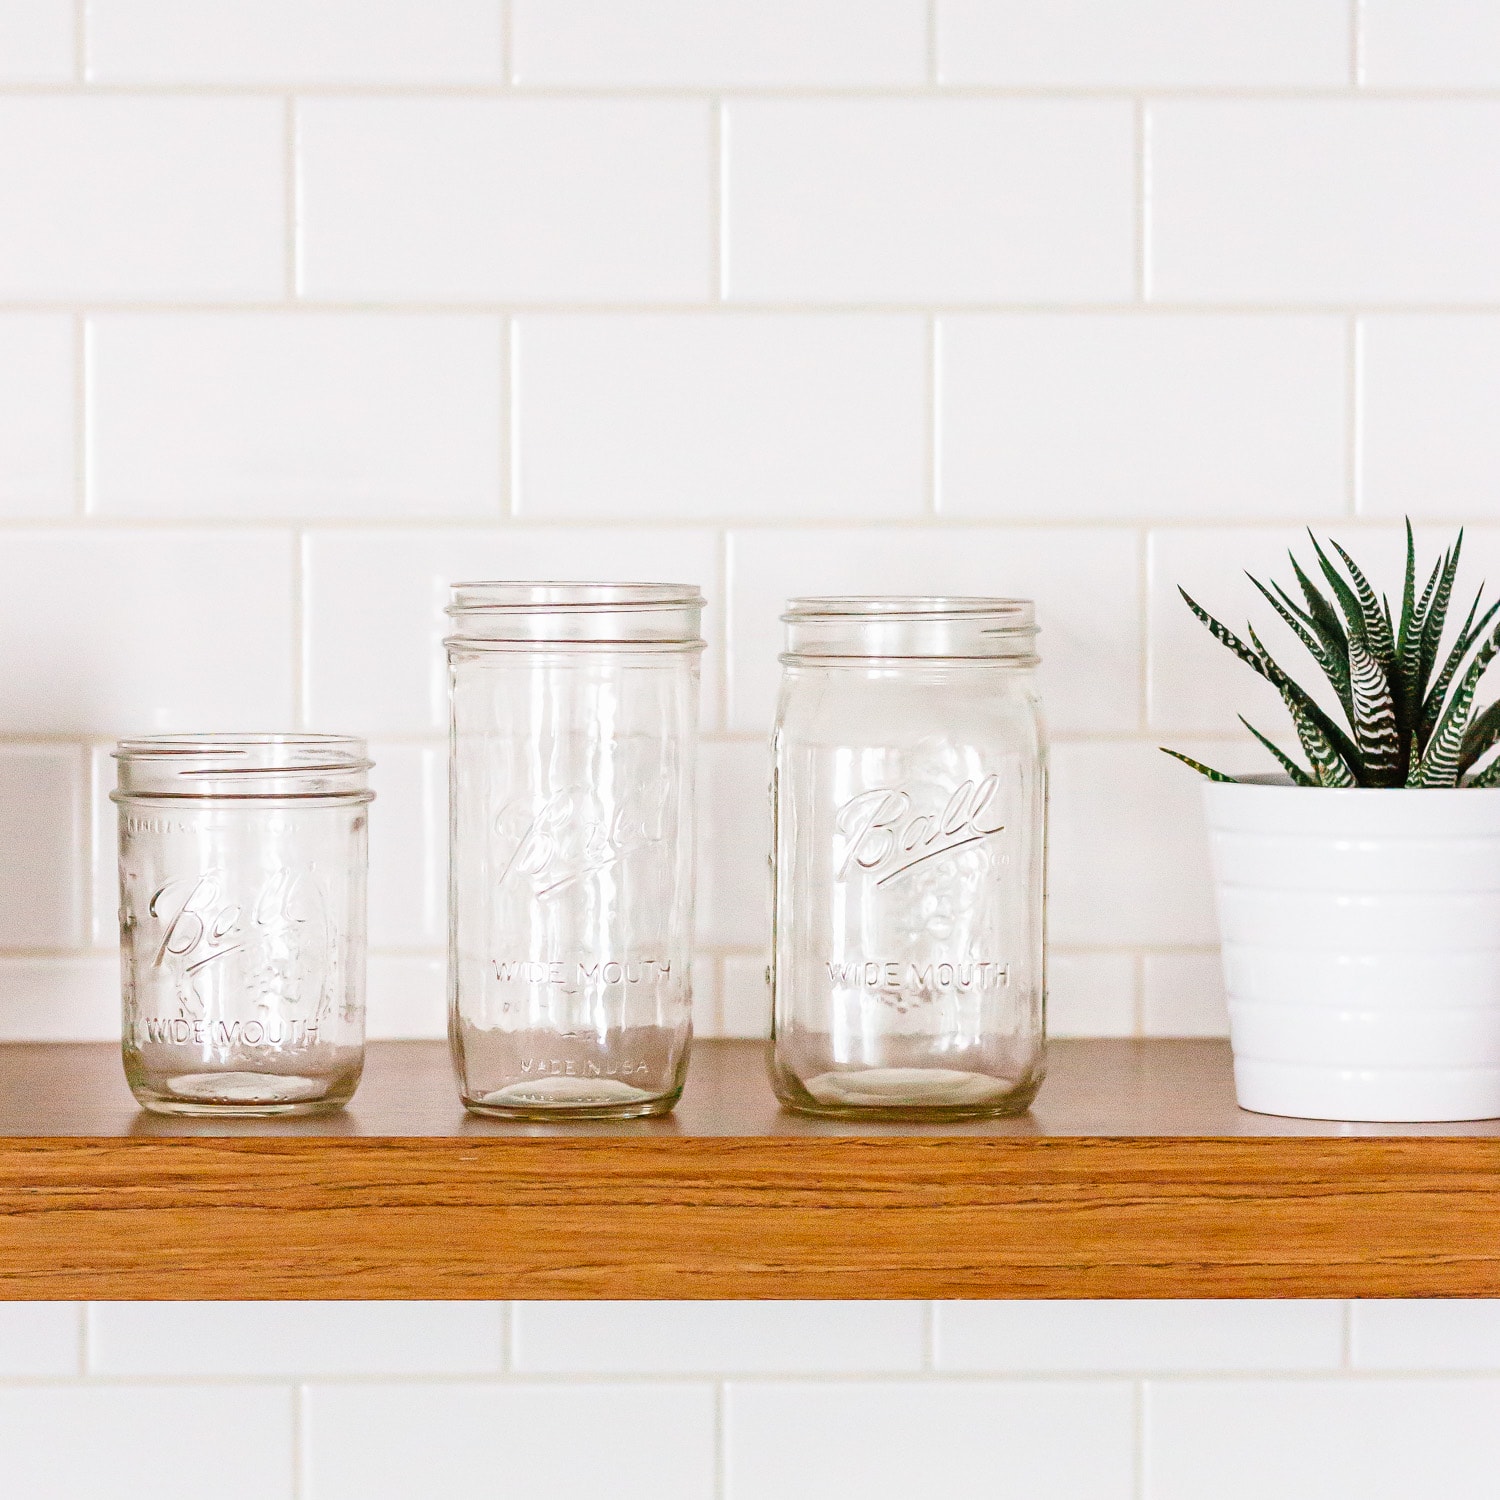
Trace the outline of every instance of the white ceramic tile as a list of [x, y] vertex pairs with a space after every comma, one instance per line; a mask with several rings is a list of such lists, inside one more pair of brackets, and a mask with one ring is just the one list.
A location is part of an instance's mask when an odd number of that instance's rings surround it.
[[1068, 1372], [1311, 1370], [1338, 1368], [1342, 1359], [1343, 1303], [1328, 1301], [1232, 1301], [1228, 1300], [1112, 1301], [1045, 1301], [939, 1302], [936, 1306], [936, 1366], [943, 1371]]
[[726, 290], [732, 299], [754, 301], [806, 299], [831, 302], [1130, 299], [1135, 285], [1135, 128], [1132, 108], [1124, 101], [903, 100], [734, 101], [726, 107]]
[[[1054, 745], [1051, 758], [1048, 878], [1050, 940], [1061, 946], [1205, 945], [1217, 942], [1207, 844], [1200, 795], [1201, 778], [1148, 742], [1121, 741]], [[1234, 775], [1260, 768], [1255, 746], [1231, 741], [1208, 742], [1174, 736], [1172, 746]]]
[[694, 0], [636, 0], [625, 6], [614, 0], [512, 0], [512, 73], [521, 84], [700, 86], [894, 85], [923, 83], [926, 63], [926, 18], [923, 0], [718, 0], [710, 9]]
[[761, 1039], [769, 1037], [771, 1001], [767, 973], [768, 953], [758, 952], [751, 954], [730, 954], [725, 957], [721, 965], [720, 1034], [726, 1037]]
[[[267, 1386], [221, 1384], [201, 1387], [134, 1385], [0, 1387], [0, 1431], [8, 1493], [40, 1500], [94, 1500], [98, 1497], [149, 1497], [153, 1500], [199, 1500], [208, 1492], [217, 1500], [290, 1500], [293, 1495], [293, 1393]], [[170, 1443], [149, 1437], [170, 1426]]]
[[[1278, 741], [1287, 737], [1290, 723], [1275, 691], [1212, 637], [1179, 596], [1179, 587], [1228, 627], [1248, 641], [1247, 621], [1290, 675], [1331, 705], [1315, 663], [1249, 583], [1246, 572], [1301, 596], [1287, 552], [1291, 551], [1316, 583], [1327, 593], [1307, 532], [1290, 528], [1162, 529], [1151, 534], [1148, 545], [1149, 684], [1151, 723], [1156, 731], [1245, 735], [1236, 717], [1241, 714]], [[1399, 599], [1405, 543], [1399, 523], [1367, 526], [1345, 521], [1314, 528], [1326, 551], [1330, 535], [1346, 547], [1378, 590]], [[1453, 606], [1460, 620], [1482, 579], [1500, 577], [1500, 528], [1467, 527]], [[1455, 526], [1418, 527], [1418, 567], [1424, 580], [1440, 553], [1454, 540]], [[1275, 769], [1263, 751], [1261, 770]]]
[[1463, 520], [1500, 515], [1500, 425], [1493, 419], [1500, 397], [1500, 317], [1470, 314], [1461, 316], [1378, 316], [1362, 320], [1360, 331], [1359, 510], [1371, 516], [1440, 516]]
[[700, 942], [720, 946], [761, 946], [769, 939], [769, 883], [768, 862], [770, 847], [769, 746], [760, 740], [749, 742], [722, 742], [703, 745], [698, 790], [698, 846], [697, 929]]
[[177, 517], [498, 517], [501, 509], [502, 343], [499, 319], [472, 315], [299, 314], [109, 314], [91, 319], [87, 335], [89, 510], [106, 515]]
[[1148, 109], [1148, 290], [1153, 299], [1249, 302], [1494, 301], [1500, 288], [1500, 103], [1461, 100], [1259, 101], [1154, 102]]
[[89, 1306], [89, 1374], [108, 1376], [320, 1376], [402, 1374], [477, 1374], [497, 1372], [503, 1363], [501, 1304], [478, 1302], [313, 1302], [101, 1302]]
[[703, 1500], [713, 1492], [714, 1396], [710, 1384], [463, 1385], [459, 1384], [314, 1386], [305, 1401], [304, 1461], [308, 1482], [304, 1500], [410, 1500], [414, 1496], [490, 1492], [564, 1500]]
[[1500, 1302], [1493, 1300], [1381, 1300], [1354, 1301], [1351, 1316], [1351, 1362], [1356, 1369], [1403, 1370], [1500, 1370]]
[[79, 749], [69, 746], [0, 745], [0, 860], [0, 947], [60, 948], [78, 945], [82, 939], [84, 878], [88, 849], [84, 791], [84, 761]]
[[447, 858], [447, 746], [377, 743], [370, 744], [370, 757], [375, 763], [369, 779], [376, 796], [370, 810], [369, 936], [372, 947], [439, 947], [446, 940]]
[[154, 299], [166, 301], [263, 299], [280, 296], [284, 279], [283, 105], [277, 100], [251, 98], [89, 97], [59, 94], [0, 98], [0, 299]]
[[365, 300], [704, 300], [710, 288], [710, 108], [706, 101], [537, 100], [377, 98], [312, 100], [299, 105], [297, 141], [300, 216], [299, 285], [306, 296]]
[[79, 1373], [81, 1307], [73, 1303], [51, 1302], [47, 1303], [7, 1303], [0, 1310], [0, 1372], [7, 1376], [65, 1376]]
[[1097, 953], [1060, 953], [1052, 950], [1047, 957], [1047, 1034], [1052, 1037], [1123, 1037], [1135, 1035], [1137, 1027], [1137, 966], [1134, 954], [1119, 952]]
[[523, 317], [515, 328], [516, 498], [520, 513], [539, 518], [589, 517], [600, 521], [729, 517], [886, 518], [921, 513], [925, 488], [926, 333], [921, 317], [893, 315], [644, 315]]
[[1153, 1381], [1146, 1386], [1144, 1495], [1150, 1500], [1201, 1500], [1206, 1491], [1223, 1500], [1406, 1500], [1415, 1495], [1471, 1500], [1494, 1496], [1496, 1467], [1500, 1460], [1500, 1429], [1494, 1419], [1500, 1384], [1486, 1380], [1252, 1381]]
[[186, 730], [281, 729], [291, 725], [291, 548], [287, 536], [267, 531], [95, 528], [84, 530], [16, 530], [6, 532], [0, 550], [0, 732], [98, 732], [101, 736]]
[[1208, 952], [1150, 953], [1143, 956], [1143, 1032], [1149, 1036], [1180, 1037], [1223, 1037], [1230, 1033], [1220, 954], [1217, 949]]
[[109, 799], [109, 793], [117, 786], [117, 768], [111, 754], [113, 742], [88, 746], [89, 811], [90, 929], [87, 939], [93, 946], [114, 949], [118, 942], [118, 809]]
[[698, 1039], [712, 1039], [722, 1036], [719, 965], [715, 955], [709, 952], [702, 952], [693, 956], [691, 969], [692, 1013], [693, 1036]]
[[1342, 0], [1217, 0], [1210, 6], [1195, 0], [1053, 0], [1042, 6], [1023, 0], [936, 0], [937, 53], [940, 82], [1014, 87], [1339, 86], [1350, 82], [1349, 6]]
[[710, 601], [702, 622], [710, 645], [703, 658], [702, 723], [706, 731], [717, 725], [723, 613], [718, 586], [718, 540], [710, 530], [692, 528], [562, 528], [503, 526], [489, 529], [329, 531], [312, 533], [304, 542], [306, 669], [309, 720], [316, 728], [352, 733], [447, 733], [447, 676], [443, 648], [450, 583], [478, 578], [656, 580], [698, 584]]
[[87, 76], [91, 82], [212, 83], [311, 82], [354, 83], [448, 83], [499, 82], [501, 75], [501, 11], [485, 0], [384, 0], [376, 6], [357, 0], [258, 0], [252, 5], [203, 4], [201, 0], [87, 0]]
[[0, 1042], [53, 1041], [118, 1041], [120, 1033], [120, 961], [115, 954], [65, 957], [17, 957], [0, 955]]
[[47, 314], [0, 315], [0, 514], [17, 517], [70, 515], [74, 508], [74, 429], [75, 387], [73, 322], [68, 316]]
[[369, 1039], [405, 1038], [440, 1040], [447, 1038], [446, 963], [443, 954], [393, 954], [373, 952], [367, 956], [366, 1032]]
[[1500, 11], [1488, 0], [1360, 0], [1360, 38], [1361, 82], [1380, 87], [1493, 88], [1500, 86]]
[[1341, 319], [1308, 316], [1058, 315], [964, 315], [939, 320], [938, 507], [946, 515], [1054, 518], [1239, 517], [1336, 514], [1345, 507], [1346, 331]]
[[789, 596], [852, 593], [1011, 594], [1037, 601], [1041, 685], [1049, 726], [1063, 732], [1134, 729], [1141, 709], [1137, 535], [1124, 529], [881, 528], [869, 527], [810, 530], [737, 528], [730, 536], [731, 728], [748, 733], [768, 733], [774, 715], [784, 628], [779, 619]]
[[0, 80], [7, 82], [63, 82], [73, 79], [75, 58], [75, 6], [71, 0], [0, 0]]
[[916, 1302], [562, 1302], [514, 1303], [512, 1316], [514, 1368], [522, 1372], [623, 1374], [887, 1372], [918, 1370], [922, 1365], [924, 1307]]
[[1123, 1500], [1132, 1494], [1133, 1398], [1128, 1382], [1077, 1382], [1026, 1385], [1007, 1382], [838, 1384], [731, 1384], [725, 1396], [725, 1469], [732, 1500], [824, 1500], [830, 1496], [860, 1495], [863, 1500], [906, 1500], [910, 1497], [994, 1493], [1025, 1495], [1036, 1500]]

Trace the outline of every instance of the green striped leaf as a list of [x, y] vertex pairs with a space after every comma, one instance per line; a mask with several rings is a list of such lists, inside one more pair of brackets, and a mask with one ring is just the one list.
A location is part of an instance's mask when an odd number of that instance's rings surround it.
[[1479, 789], [1495, 787], [1500, 784], [1500, 757], [1497, 757], [1479, 772], [1471, 776], [1462, 784], [1466, 787]]
[[1370, 784], [1381, 786], [1400, 786], [1405, 779], [1407, 764], [1390, 681], [1359, 635], [1351, 635], [1349, 660], [1353, 703], [1352, 723], [1355, 740]]
[[1456, 576], [1464, 535], [1461, 528], [1452, 550], [1445, 555], [1443, 568], [1430, 610], [1424, 620], [1423, 647], [1424, 684], [1429, 678], [1436, 664]]
[[1490, 749], [1500, 741], [1500, 701], [1496, 701], [1474, 716], [1465, 733], [1460, 755], [1460, 774], [1466, 772]]
[[1395, 662], [1395, 647], [1388, 607], [1384, 607], [1363, 573], [1343, 547], [1330, 537], [1330, 544], [1336, 549], [1347, 568], [1358, 604], [1363, 631], [1368, 648], [1383, 670], [1390, 672]]
[[1277, 759], [1294, 785], [1313, 786], [1317, 784], [1315, 778], [1306, 771], [1247, 720], [1239, 715], [1241, 724]]
[[1182, 753], [1166, 747], [1158, 747], [1166, 754], [1178, 760], [1212, 781], [1228, 783], [1236, 782], [1237, 778], [1218, 771]]
[[1424, 753], [1442, 710], [1450, 686], [1468, 652], [1500, 610], [1500, 598], [1493, 602], [1476, 623], [1474, 617], [1483, 594], [1482, 587], [1466, 619], [1465, 625], [1450, 651], [1443, 668], [1425, 700], [1416, 738]]
[[1353, 706], [1350, 690], [1348, 657], [1336, 655], [1312, 627], [1312, 622], [1288, 600], [1284, 601], [1248, 572], [1246, 577], [1267, 600], [1296, 635], [1329, 679], [1346, 711], [1353, 722]]
[[1421, 787], [1452, 787], [1458, 784], [1463, 743], [1473, 702], [1481, 679], [1500, 648], [1500, 629], [1497, 629], [1476, 652], [1451, 700], [1442, 715], [1418, 764], [1413, 772], [1408, 784]]
[[1334, 762], [1343, 766], [1355, 782], [1364, 783], [1367, 779], [1358, 750], [1349, 737], [1301, 687], [1291, 679], [1269, 654], [1251, 627], [1251, 640], [1260, 657], [1262, 674], [1276, 687], [1293, 719], [1304, 748], [1322, 784], [1338, 785], [1351, 784], [1341, 780], [1323, 782], [1322, 774], [1340, 775]]

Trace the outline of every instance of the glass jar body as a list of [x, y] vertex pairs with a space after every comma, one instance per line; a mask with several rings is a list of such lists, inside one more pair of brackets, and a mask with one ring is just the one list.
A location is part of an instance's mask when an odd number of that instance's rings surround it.
[[1029, 666], [1002, 661], [787, 661], [775, 733], [773, 763], [774, 878], [772, 1083], [781, 1102], [797, 1110], [828, 1115], [950, 1118], [1023, 1112], [1039, 1087], [1044, 1070], [1046, 765], [1044, 728]]
[[629, 1117], [670, 1111], [684, 1086], [692, 1028], [693, 802], [699, 679], [697, 645], [572, 642], [477, 644], [458, 639], [449, 643], [451, 694], [450, 1035], [461, 1096], [468, 1109], [511, 1118]]
[[118, 806], [124, 1067], [137, 1101], [154, 1111], [185, 1114], [296, 1114], [336, 1108], [353, 1096], [363, 1064], [368, 797], [201, 799], [114, 794]]

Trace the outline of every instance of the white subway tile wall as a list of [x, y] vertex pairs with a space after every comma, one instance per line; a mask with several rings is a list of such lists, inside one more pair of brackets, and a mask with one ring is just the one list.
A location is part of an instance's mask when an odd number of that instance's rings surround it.
[[[1279, 574], [1310, 523], [1390, 569], [1409, 513], [1429, 549], [1466, 522], [1470, 580], [1500, 573], [1500, 14], [1489, 0], [103, 0], [0, 0], [0, 1040], [111, 1039], [118, 1029], [111, 741], [133, 731], [294, 726], [366, 734], [373, 744], [371, 1034], [443, 1035], [446, 811], [443, 609], [450, 580], [497, 575], [685, 579], [707, 593], [696, 1000], [700, 1035], [766, 1034], [766, 750], [785, 597], [836, 591], [1016, 592], [1037, 599], [1053, 755], [1051, 1030], [1059, 1036], [1222, 1035], [1226, 1023], [1195, 778], [1158, 752], [1164, 742], [1234, 770], [1263, 763], [1234, 716], [1285, 735], [1276, 698], [1207, 638], [1176, 595], [1179, 584], [1232, 622], [1269, 620], [1241, 569]], [[0, 1312], [0, 1466], [16, 1494], [373, 1498], [455, 1490], [707, 1500], [1012, 1491], [1104, 1500], [1494, 1493], [1495, 1304], [974, 1304], [227, 1306], [18, 1306]]]

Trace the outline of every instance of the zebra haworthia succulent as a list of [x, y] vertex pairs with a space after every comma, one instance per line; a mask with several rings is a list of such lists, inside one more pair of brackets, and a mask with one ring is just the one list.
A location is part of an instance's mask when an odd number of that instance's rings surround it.
[[[1248, 644], [1179, 589], [1192, 612], [1219, 641], [1276, 688], [1289, 712], [1307, 764], [1303, 766], [1242, 718], [1246, 728], [1272, 754], [1295, 785], [1317, 787], [1500, 787], [1500, 756], [1478, 765], [1500, 741], [1500, 700], [1477, 710], [1475, 700], [1482, 676], [1500, 650], [1500, 624], [1487, 635], [1500, 609], [1499, 598], [1481, 614], [1482, 586], [1439, 668], [1438, 661], [1464, 533], [1435, 565], [1419, 595], [1415, 544], [1409, 520], [1406, 527], [1406, 563], [1399, 621], [1346, 550], [1332, 541], [1337, 563], [1310, 532], [1317, 568], [1330, 588], [1325, 595], [1294, 556], [1290, 557], [1301, 600], [1279, 584], [1250, 580], [1303, 645], [1328, 680], [1345, 722], [1341, 723], [1276, 664], [1252, 627]], [[1238, 780], [1165, 746], [1166, 752], [1214, 781]]]

